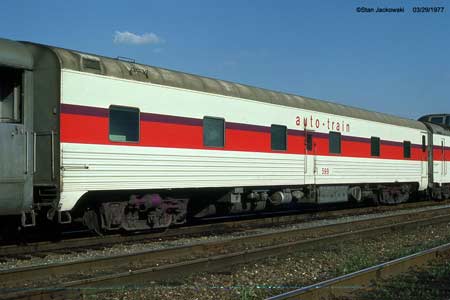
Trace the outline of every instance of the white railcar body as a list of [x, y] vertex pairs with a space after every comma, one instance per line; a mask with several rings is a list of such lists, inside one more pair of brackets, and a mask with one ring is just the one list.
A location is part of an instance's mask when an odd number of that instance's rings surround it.
[[[187, 148], [167, 145], [163, 147], [115, 143], [104, 144], [100, 141], [80, 142], [70, 138], [61, 142], [62, 174], [62, 189], [61, 200], [63, 210], [70, 210], [84, 193], [90, 191], [122, 189], [134, 190], [139, 189], [222, 187], [249, 186], [282, 186], [312, 184], [316, 185], [400, 182], [415, 182], [421, 191], [427, 187], [427, 166], [426, 153], [421, 151], [412, 159], [381, 153], [380, 157], [372, 157], [367, 149], [349, 150], [350, 156], [330, 155], [327, 148], [304, 154], [304, 149], [296, 149], [301, 143], [293, 144], [288, 136], [287, 151], [268, 151], [252, 147], [244, 151], [220, 149]], [[426, 134], [424, 130], [336, 115], [233, 97], [117, 78], [69, 70], [62, 70], [61, 104], [108, 110], [111, 105], [139, 108], [139, 112], [174, 117], [201, 120], [206, 116], [225, 118], [225, 123], [241, 124], [262, 127], [270, 127], [272, 123], [286, 126], [290, 136], [305, 131], [312, 132], [315, 136], [326, 135], [331, 131], [337, 131], [350, 142], [357, 143], [375, 136], [399, 148], [406, 139], [416, 149]], [[72, 130], [62, 121], [62, 137], [66, 136], [64, 130]], [[141, 135], [146, 133], [141, 125]], [[308, 159], [314, 168], [308, 167]], [[322, 143], [319, 147], [328, 147]]]

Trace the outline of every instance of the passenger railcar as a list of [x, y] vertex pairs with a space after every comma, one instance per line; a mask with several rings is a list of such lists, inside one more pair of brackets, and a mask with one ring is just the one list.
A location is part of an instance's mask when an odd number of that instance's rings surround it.
[[425, 123], [429, 129], [430, 140], [429, 151], [430, 155], [429, 160], [430, 162], [429, 177], [431, 197], [437, 199], [446, 199], [450, 198], [450, 181], [449, 164], [448, 160], [450, 159], [450, 130], [444, 125], [435, 125], [435, 123]]
[[81, 221], [92, 229], [134, 229], [155, 228], [184, 223], [189, 209], [196, 217], [272, 209], [303, 203], [327, 203], [368, 200], [385, 203], [404, 202], [417, 193], [431, 193], [442, 198], [446, 195], [449, 138], [448, 129], [421, 122], [314, 99], [266, 90], [244, 85], [59, 48], [24, 42], [0, 40], [1, 89], [0, 158], [0, 215], [20, 215], [22, 226], [36, 225], [36, 215], [62, 223]]

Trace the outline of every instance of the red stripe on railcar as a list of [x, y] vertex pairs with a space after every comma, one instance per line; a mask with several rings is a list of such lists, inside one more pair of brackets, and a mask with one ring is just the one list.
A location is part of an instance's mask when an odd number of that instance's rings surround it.
[[[62, 104], [61, 111], [61, 142], [74, 143], [155, 147], [241, 151], [274, 153], [305, 154], [304, 131], [288, 129], [287, 151], [271, 151], [271, 144], [270, 127], [235, 123], [226, 123], [225, 148], [212, 148], [203, 146], [203, 132], [201, 119], [187, 118], [141, 113], [140, 132], [140, 142], [114, 142], [109, 140], [109, 130], [108, 109], [92, 108], [81, 106]], [[347, 157], [393, 159], [399, 160], [403, 159], [403, 144], [398, 142], [381, 141], [380, 150], [381, 157], [374, 157], [370, 156], [371, 150], [370, 139], [347, 136], [342, 136], [342, 154], [329, 154], [329, 147], [328, 134], [320, 133], [313, 133], [315, 147], [313, 153], [322, 156], [343, 156]], [[427, 160], [427, 152], [422, 152], [420, 145], [411, 145], [411, 158], [406, 160]]]
[[436, 161], [441, 161], [445, 159], [445, 161], [450, 161], [450, 148], [448, 147], [444, 147], [444, 151], [443, 152], [442, 146], [434, 146], [433, 149], [433, 160]]

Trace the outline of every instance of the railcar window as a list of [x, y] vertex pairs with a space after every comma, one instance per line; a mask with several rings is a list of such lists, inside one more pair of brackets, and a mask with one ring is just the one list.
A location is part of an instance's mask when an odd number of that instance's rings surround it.
[[403, 144], [404, 152], [403, 150], [404, 154], [404, 158], [410, 158], [411, 156], [411, 142], [409, 141], [404, 141]]
[[312, 133], [307, 133], [307, 138], [306, 145], [307, 151], [312, 151], [313, 147], [313, 137]]
[[425, 152], [426, 150], [426, 139], [425, 135], [422, 135], [422, 152]]
[[287, 150], [287, 128], [286, 126], [278, 125], [271, 125], [271, 149], [274, 150], [278, 150], [280, 151]]
[[21, 122], [22, 116], [22, 96], [21, 92], [22, 80], [22, 71], [10, 68], [1, 67], [0, 70], [0, 122], [4, 122], [15, 123]]
[[111, 141], [120, 142], [139, 142], [139, 135], [140, 113], [139, 109], [135, 108], [115, 106], [110, 106], [109, 111], [109, 137]]
[[210, 117], [203, 117], [203, 140], [204, 146], [213, 147], [224, 147], [225, 129], [225, 120], [220, 118]]
[[371, 137], [371, 156], [375, 156], [376, 157], [380, 156], [380, 138], [378, 137]]
[[340, 154], [341, 152], [341, 133], [335, 132], [330, 132], [329, 135], [329, 153], [334, 154]]
[[450, 116], [447, 116], [446, 119], [446, 125], [449, 126], [450, 126]]
[[431, 117], [430, 121], [432, 122], [430, 123], [440, 124], [444, 124], [444, 117], [440, 116], [442, 117]]

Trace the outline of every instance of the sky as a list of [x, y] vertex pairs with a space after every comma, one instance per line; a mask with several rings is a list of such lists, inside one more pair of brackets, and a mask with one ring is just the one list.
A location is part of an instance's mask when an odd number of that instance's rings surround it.
[[[414, 119], [429, 113], [450, 113], [450, 2], [443, 0], [278, 0], [222, 0], [106, 1], [66, 0], [52, 1], [0, 0], [0, 37], [15, 40], [24, 40], [113, 57], [127, 57], [141, 63], [250, 85], [339, 103]], [[381, 7], [404, 7], [405, 13], [356, 13], [358, 7], [376, 8]], [[413, 13], [412, 8], [418, 6], [444, 7], [444, 13]]]

